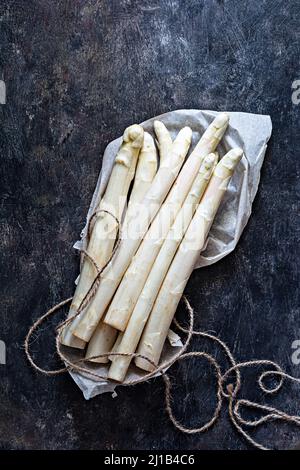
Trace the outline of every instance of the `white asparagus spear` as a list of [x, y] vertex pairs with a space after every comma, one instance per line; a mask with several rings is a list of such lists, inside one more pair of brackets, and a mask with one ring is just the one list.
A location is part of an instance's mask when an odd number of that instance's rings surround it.
[[[217, 154], [209, 154], [204, 160], [196, 177], [191, 189], [166, 238], [155, 261], [145, 284], [136, 304], [119, 345], [115, 352], [126, 353], [134, 353], [140, 339], [142, 332], [152, 308], [162, 283], [166, 275], [173, 258], [203, 194], [206, 188], [217, 160]], [[131, 361], [131, 357], [114, 356], [114, 360], [109, 370], [108, 377], [114, 380], [122, 382], [124, 379]]]
[[132, 261], [123, 278], [105, 316], [104, 322], [121, 331], [124, 331], [153, 264], [162, 244], [194, 181], [204, 158], [207, 154], [207, 131], [212, 138], [209, 142], [209, 153], [214, 151], [224, 133], [227, 126], [228, 119], [227, 115], [221, 115], [221, 127], [214, 125], [215, 121], [202, 137], [197, 146], [188, 159], [180, 173], [165, 202], [158, 213]]
[[151, 222], [154, 218], [174, 181], [181, 167], [189, 148], [191, 142], [192, 132], [189, 127], [184, 127], [178, 134], [172, 145], [172, 151], [168, 157], [162, 162], [150, 188], [138, 208], [138, 212], [133, 219], [128, 211], [128, 222], [123, 229], [126, 235], [123, 235], [120, 245], [116, 254], [102, 274], [100, 284], [96, 294], [87, 311], [77, 317], [79, 318], [77, 325], [72, 328], [73, 334], [84, 341], [89, 341], [98, 323], [102, 317], [122, 277], [137, 249]]
[[[112, 270], [106, 276], [105, 281], [101, 287], [101, 283], [95, 298], [90, 307], [88, 312], [83, 315], [81, 322], [77, 327], [72, 330], [76, 336], [87, 341], [96, 327], [115, 291], [129, 263], [146, 231], [146, 229], [153, 217], [148, 218], [147, 224], [145, 226], [143, 216], [141, 221], [139, 217], [137, 221], [140, 231], [132, 234], [125, 241], [124, 248], [121, 246], [119, 250], [120, 258], [115, 258], [111, 264]], [[172, 194], [171, 199], [173, 207], [169, 208], [164, 204], [161, 214], [167, 213], [167, 218], [161, 217], [161, 221], [159, 225], [166, 234], [170, 226], [168, 218], [173, 216], [172, 222], [181, 205], [182, 199], [179, 205], [173, 204], [177, 194], [181, 195], [181, 191], [188, 191], [204, 157], [216, 148], [227, 127], [229, 118], [225, 113], [218, 115], [203, 135], [192, 154], [187, 160], [179, 177], [171, 191]], [[161, 169], [165, 166], [170, 159], [169, 158], [162, 163]], [[176, 138], [171, 149], [173, 149], [177, 140]], [[171, 215], [173, 208], [176, 212]], [[121, 261], [118, 266], [118, 260]], [[154, 212], [156, 214], [157, 208]]]
[[166, 159], [170, 152], [172, 147], [172, 139], [169, 132], [165, 126], [161, 121], [156, 120], [155, 122], [154, 120], [154, 125], [155, 133], [157, 138], [159, 151], [160, 159], [161, 164], [165, 159]]
[[[145, 132], [143, 146], [139, 156], [138, 163], [135, 175], [133, 187], [130, 197], [129, 203], [129, 207], [131, 207], [135, 204], [139, 204], [148, 190], [155, 176], [157, 169], [157, 154], [155, 144], [153, 138], [149, 133]], [[107, 357], [96, 357], [97, 356], [112, 351], [118, 333], [116, 329], [103, 324], [101, 319], [91, 338], [88, 345], [85, 357], [88, 361], [90, 357], [94, 357], [90, 362], [107, 363], [109, 358]], [[126, 214], [125, 219], [124, 223], [126, 223]]]
[[[98, 244], [99, 242], [99, 253], [96, 246], [92, 246], [91, 241], [89, 243], [89, 248], [90, 252], [98, 252], [98, 260], [103, 260], [99, 263], [98, 261], [99, 270], [107, 262], [112, 252], [117, 232], [117, 224], [115, 219], [108, 213], [100, 213], [98, 217], [102, 219], [101, 222], [97, 220], [96, 232], [101, 236], [95, 236], [94, 241]], [[65, 327], [60, 340], [62, 344], [79, 349], [85, 349], [87, 343], [73, 335], [70, 328], [75, 326], [79, 319], [76, 317], [71, 323]], [[92, 283], [96, 275], [96, 270], [91, 260], [84, 260], [78, 283], [83, 274], [84, 284], [87, 292], [89, 288], [88, 285]], [[124, 196], [120, 196], [120, 204], [124, 205], [126, 200], [125, 192], [127, 191], [132, 180], [136, 163], [134, 160], [129, 171], [125, 186]], [[79, 300], [84, 298], [83, 289], [75, 301], [78, 305], [76, 308], [73, 301], [69, 311], [68, 318], [75, 314], [80, 304]], [[106, 233], [106, 239], [103, 238]], [[100, 206], [96, 209], [100, 210]], [[75, 290], [76, 295], [77, 290]]]
[[[144, 133], [143, 128], [136, 124], [126, 128], [123, 137], [123, 141], [117, 154], [115, 160], [111, 175], [105, 192], [97, 209], [108, 212], [99, 213], [93, 228], [87, 251], [96, 262], [100, 269], [108, 260], [112, 252], [116, 237], [118, 228], [115, 218], [121, 219], [130, 185], [135, 173], [136, 166], [139, 153], [143, 144]], [[75, 314], [81, 303], [91, 286], [97, 274], [96, 268], [87, 257], [85, 258], [70, 309], [69, 313], [69, 317]], [[62, 344], [82, 349], [85, 347], [85, 343], [72, 335], [71, 330], [71, 325], [67, 325], [62, 333], [61, 340]]]
[[[179, 301], [199, 255], [203, 248], [210, 228], [223, 196], [225, 192], [237, 163], [240, 161], [243, 151], [237, 148], [228, 152], [221, 160], [215, 169], [206, 191], [193, 218], [174, 258], [157, 297], [141, 339], [137, 352], [158, 364], [163, 346], [171, 323]], [[136, 358], [135, 362], [137, 366], [144, 370], [149, 371], [153, 370], [153, 366], [145, 360], [141, 358]]]
[[[86, 359], [91, 362], [100, 363], [104, 364], [109, 362], [108, 356], [100, 357], [95, 357], [102, 354], [110, 353], [117, 337], [118, 332], [117, 330], [101, 321], [100, 321], [92, 337], [88, 344], [86, 355]], [[89, 359], [94, 358], [95, 359]]]
[[[94, 259], [98, 258], [98, 265], [100, 269], [107, 262], [115, 244], [115, 239], [117, 232], [117, 224], [115, 219], [108, 213], [100, 213], [97, 219], [88, 248], [88, 253], [92, 252], [98, 254], [92, 258]], [[83, 263], [78, 283], [82, 279], [82, 284], [77, 286], [74, 296], [75, 300], [73, 300], [69, 311], [68, 318], [75, 314], [81, 302], [93, 281], [96, 275], [96, 270], [91, 260], [87, 259]], [[85, 349], [87, 343], [72, 334], [71, 329], [79, 319], [75, 318], [72, 323], [67, 325], [64, 329], [60, 341], [61, 343], [67, 346], [79, 349]], [[136, 165], [136, 161], [133, 159], [125, 184], [123, 193], [120, 197], [120, 209], [124, 207], [129, 186], [133, 177]], [[100, 205], [96, 208], [101, 210]], [[97, 249], [97, 245], [99, 245], [99, 249]]]
[[[119, 332], [118, 330], [114, 330], [118, 332], [118, 335], [114, 344], [113, 345], [112, 349], [111, 347], [111, 352], [117, 352], [120, 344], [122, 340], [124, 333], [125, 332]], [[119, 356], [110, 355], [112, 356], [109, 356], [109, 360], [112, 362]]]

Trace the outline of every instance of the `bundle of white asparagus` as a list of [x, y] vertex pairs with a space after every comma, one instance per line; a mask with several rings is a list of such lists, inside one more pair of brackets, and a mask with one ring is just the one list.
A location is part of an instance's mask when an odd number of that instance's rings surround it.
[[[149, 358], [151, 362], [139, 357], [134, 360], [135, 366], [146, 371], [153, 371], [159, 363], [166, 338], [180, 299], [199, 255], [204, 248], [209, 231], [235, 168], [242, 156], [242, 149], [234, 148], [219, 160], [217, 148], [227, 128], [229, 119], [224, 112], [216, 117], [203, 134], [191, 154], [187, 157], [192, 138], [192, 130], [188, 127], [181, 129], [174, 141], [162, 122], [155, 120], [154, 127], [159, 153], [159, 166], [154, 138], [139, 125], [133, 125], [125, 130], [122, 143], [118, 152], [106, 190], [97, 208], [82, 269], [69, 313], [69, 318], [74, 317], [64, 328], [61, 341], [64, 345], [84, 350], [86, 361], [108, 364], [108, 378], [120, 382], [124, 381], [132, 359], [130, 355], [136, 352], [145, 357]], [[99, 272], [100, 278], [96, 292], [88, 304], [80, 313], [76, 314]], [[116, 251], [112, 254], [121, 223], [121, 238]], [[130, 354], [127, 356], [110, 355], [111, 352]]]

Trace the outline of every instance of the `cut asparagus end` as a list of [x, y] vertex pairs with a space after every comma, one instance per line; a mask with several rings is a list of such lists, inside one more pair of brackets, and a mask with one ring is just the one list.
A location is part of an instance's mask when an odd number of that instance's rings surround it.
[[86, 346], [86, 342], [74, 336], [69, 329], [64, 330], [61, 335], [60, 343], [66, 346], [74, 348], [83, 350]]
[[193, 152], [201, 158], [202, 158], [207, 154], [215, 150], [217, 146], [222, 138], [227, 128], [229, 120], [229, 116], [225, 113], [221, 113], [214, 119], [205, 131], [200, 139]]
[[100, 363], [106, 363], [109, 361], [108, 356], [95, 357], [102, 354], [107, 354], [111, 351], [116, 339], [117, 335], [117, 331], [102, 322], [100, 322], [95, 331], [88, 345], [86, 354], [85, 359], [91, 362]]

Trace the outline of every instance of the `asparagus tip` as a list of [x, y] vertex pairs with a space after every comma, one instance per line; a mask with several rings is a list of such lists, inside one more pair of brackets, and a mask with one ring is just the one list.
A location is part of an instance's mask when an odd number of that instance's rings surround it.
[[214, 163], [214, 160], [215, 162], [217, 156], [216, 153], [216, 152], [212, 153], [211, 153], [207, 155], [204, 159], [203, 164], [205, 161], [205, 163], [210, 165], [210, 164]]
[[186, 126], [180, 130], [179, 133], [180, 133], [186, 136], [186, 137], [189, 141], [192, 137], [192, 129], [188, 126]]
[[150, 146], [153, 147], [154, 145], [154, 140], [150, 133], [146, 132], [144, 132], [144, 142], [143, 146], [146, 147]]
[[124, 136], [124, 140], [127, 141], [131, 141], [137, 146], [141, 147], [143, 142], [144, 133], [143, 129], [140, 125], [136, 124], [133, 124], [125, 130]]
[[222, 113], [218, 114], [214, 121], [214, 125], [218, 128], [221, 128], [228, 124], [229, 120], [229, 115], [226, 113]]
[[165, 126], [162, 121], [156, 120], [155, 119], [154, 124], [153, 122], [155, 132], [159, 131], [160, 129], [165, 128]]

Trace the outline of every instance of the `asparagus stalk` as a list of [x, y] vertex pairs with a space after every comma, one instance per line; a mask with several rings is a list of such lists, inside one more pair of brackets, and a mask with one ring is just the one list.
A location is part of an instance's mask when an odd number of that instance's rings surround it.
[[[120, 221], [124, 208], [129, 188], [134, 175], [137, 161], [143, 142], [144, 132], [142, 126], [134, 124], [126, 129], [123, 136], [123, 141], [117, 154], [109, 181], [104, 195], [97, 209], [108, 212], [100, 212], [93, 227], [87, 251], [89, 255], [96, 261], [99, 268], [105, 265], [111, 255], [117, 234], [118, 226], [116, 219]], [[91, 286], [97, 274], [94, 264], [87, 258], [85, 258], [79, 279], [72, 302], [69, 313], [69, 317], [74, 315]], [[64, 330], [61, 336], [61, 342], [66, 345], [82, 349], [85, 347], [85, 343], [72, 335], [71, 329], [71, 325], [67, 325]]]
[[[118, 349], [123, 337], [124, 333], [118, 331], [118, 335], [112, 348], [111, 347], [111, 352], [113, 353], [118, 352]], [[112, 362], [119, 356], [110, 355], [109, 358], [110, 361]], [[116, 329], [115, 331], [117, 331]]]
[[116, 340], [118, 332], [117, 330], [101, 321], [100, 321], [96, 328], [94, 333], [89, 342], [86, 354], [86, 359], [92, 362], [99, 363], [108, 363], [109, 361], [108, 356], [100, 357], [96, 357], [96, 356], [110, 352]]
[[[141, 293], [139, 297], [119, 345], [115, 348], [115, 352], [124, 353], [134, 353], [140, 339], [142, 332], [152, 308], [162, 283], [178, 247], [206, 188], [217, 160], [217, 154], [209, 154], [204, 160], [201, 166], [198, 174], [187, 197], [170, 230], [161, 248]], [[131, 357], [114, 356], [114, 360], [109, 370], [108, 377], [114, 380], [122, 382], [124, 379], [131, 361]]]
[[[145, 132], [144, 135], [144, 142], [139, 157], [132, 190], [129, 202], [129, 207], [140, 203], [148, 190], [155, 176], [157, 169], [157, 153], [153, 138], [149, 133]], [[108, 363], [108, 357], [95, 357], [111, 351], [117, 336], [117, 330], [107, 325], [104, 325], [101, 319], [92, 336], [88, 345], [85, 358], [88, 360], [92, 357], [91, 362], [104, 363]], [[125, 217], [125, 224], [126, 222], [126, 215]]]
[[[158, 364], [162, 349], [171, 323], [179, 301], [198, 257], [204, 246], [209, 230], [234, 170], [241, 158], [243, 153], [241, 149], [236, 148], [228, 152], [221, 160], [215, 169], [206, 191], [191, 222], [168, 271], [155, 302], [147, 324], [144, 330], [137, 352], [142, 355], [149, 358], [156, 364]], [[153, 366], [145, 360], [141, 358], [136, 358], [135, 362], [138, 367], [149, 372], [153, 370]]]
[[137, 249], [151, 222], [155, 216], [172, 185], [181, 167], [189, 148], [191, 142], [192, 132], [190, 128], [185, 127], [178, 134], [172, 145], [172, 150], [170, 154], [162, 163], [157, 173], [149, 190], [140, 204], [136, 215], [132, 218], [128, 208], [128, 222], [123, 229], [126, 234], [122, 239], [117, 253], [102, 274], [100, 284], [96, 294], [93, 300], [87, 310], [78, 316], [79, 320], [77, 326], [73, 327], [72, 331], [75, 336], [85, 341], [89, 341], [98, 323], [102, 317], [122, 277]]
[[164, 124], [160, 121], [155, 120], [157, 121], [154, 121], [154, 125], [155, 133], [157, 138], [159, 150], [160, 160], [161, 163], [166, 160], [167, 156], [170, 154], [172, 146], [172, 139], [169, 132], [168, 131]]
[[[194, 181], [204, 158], [209, 150], [209, 153], [214, 151], [225, 131], [228, 121], [227, 115], [222, 115], [213, 122], [213, 123], [203, 135], [194, 151], [190, 156], [178, 177], [165, 202], [157, 215], [125, 274], [111, 303], [105, 317], [104, 322], [119, 330], [124, 331], [153, 264], [162, 244]], [[210, 138], [209, 143], [207, 137], [207, 133]], [[217, 119], [218, 125], [214, 124]]]
[[154, 140], [148, 132], [144, 132], [144, 141], [142, 149], [139, 156], [138, 162], [134, 179], [134, 182], [129, 202], [129, 207], [133, 204], [139, 204], [142, 200], [151, 185], [157, 171], [157, 154], [155, 145]]

